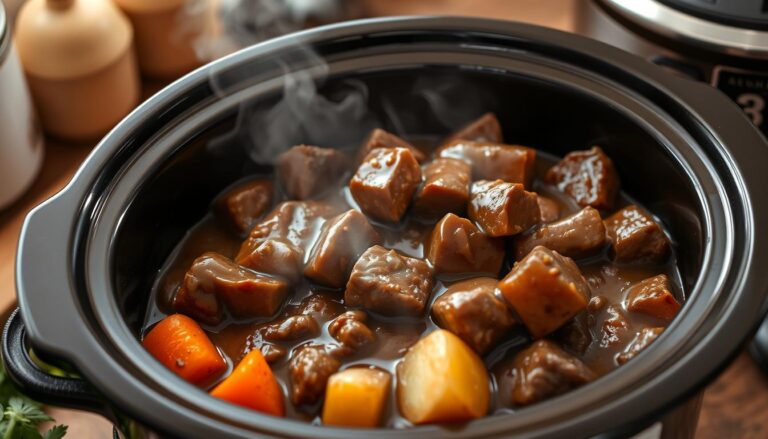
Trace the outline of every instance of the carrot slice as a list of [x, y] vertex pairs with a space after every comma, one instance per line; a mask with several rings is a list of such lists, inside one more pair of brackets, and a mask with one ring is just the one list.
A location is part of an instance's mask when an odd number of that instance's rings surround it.
[[228, 377], [210, 392], [212, 396], [222, 399], [234, 404], [276, 416], [284, 416], [285, 413], [282, 390], [260, 350], [252, 350], [243, 358], [229, 377]]
[[169, 369], [187, 381], [197, 385], [203, 385], [209, 383], [226, 370], [226, 363], [219, 352], [201, 328], [192, 318], [179, 314], [175, 314], [167, 317], [158, 323], [143, 339], [143, 345], [150, 353]]

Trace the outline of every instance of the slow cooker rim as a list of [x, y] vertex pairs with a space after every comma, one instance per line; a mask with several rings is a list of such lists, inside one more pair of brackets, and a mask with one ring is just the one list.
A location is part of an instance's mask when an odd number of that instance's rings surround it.
[[733, 56], [740, 56], [756, 59], [768, 59], [768, 31], [742, 28], [730, 24], [713, 21], [700, 16], [688, 13], [656, 0], [588, 0], [594, 3], [609, 14], [619, 17], [648, 32], [654, 33], [672, 40], [685, 42], [696, 48], [708, 50], [724, 55]]
[[[333, 30], [356, 30], [355, 26], [360, 26], [380, 24], [381, 25], [391, 22], [400, 21], [415, 26], [417, 29], [419, 25], [434, 25], [443, 22], [445, 31], [465, 29], [475, 27], [480, 28], [485, 27], [483, 25], [493, 28], [492, 24], [496, 24], [496, 30], [502, 32], [499, 28], [509, 25], [503, 22], [496, 22], [491, 20], [463, 19], [419, 18], [404, 19], [374, 20], [335, 26], [320, 30], [329, 32]], [[112, 149], [115, 149], [118, 145], [115, 141], [128, 130], [129, 122], [135, 122], [139, 115], [138, 109], [117, 128], [94, 152], [80, 171], [77, 176], [60, 197], [57, 202], [61, 203], [63, 199], [68, 199], [69, 202], [75, 202], [82, 208], [78, 199], [72, 195], [75, 180], [86, 178], [83, 176], [89, 163], [93, 169], [93, 161], [107, 161], [108, 150], [106, 146], [101, 146], [107, 144], [107, 140], [113, 140]], [[170, 88], [162, 92], [148, 103], [140, 108], [147, 110], [154, 103], [171, 97], [171, 95], [180, 95], [187, 91], [180, 82], [186, 82], [188, 86], [193, 80], [204, 80], [206, 68], [204, 68], [179, 81], [174, 85], [175, 89]], [[323, 39], [323, 35], [317, 31], [309, 31], [302, 34], [305, 37], [311, 36], [317, 39]], [[19, 291], [23, 292], [22, 278], [24, 273], [21, 270], [21, 264], [19, 264]], [[248, 49], [244, 52], [251, 50], [255, 52], [259, 50], [266, 50], [267, 44]], [[28, 222], [25, 226], [25, 236], [31, 221], [36, 213], [43, 208], [41, 207], [35, 211]], [[28, 312], [25, 312], [25, 321], [29, 321], [31, 317]], [[247, 53], [242, 52], [235, 56], [247, 56]], [[281, 39], [276, 42], [270, 43], [273, 45], [286, 40]], [[527, 30], [532, 31], [538, 29], [529, 26]], [[561, 34], [570, 38], [575, 38], [566, 34]], [[601, 45], [604, 51], [607, 46]], [[453, 21], [453, 29], [449, 24]], [[38, 340], [41, 344], [45, 344], [42, 340]], [[519, 25], [524, 29], [527, 27], [523, 25]], [[20, 253], [20, 262], [22, 259], [22, 253]], [[101, 155], [100, 159], [95, 156]], [[554, 32], [548, 30], [545, 32]]]

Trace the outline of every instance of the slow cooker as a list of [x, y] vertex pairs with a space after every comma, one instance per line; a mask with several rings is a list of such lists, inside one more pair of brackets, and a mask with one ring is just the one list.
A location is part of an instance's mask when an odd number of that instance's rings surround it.
[[768, 3], [761, 0], [585, 0], [577, 3], [576, 32], [617, 46], [659, 65], [672, 73], [709, 83], [734, 100], [744, 112], [764, 133], [768, 133], [768, 42]]
[[[507, 138], [559, 155], [595, 142], [605, 146], [620, 172], [625, 190], [661, 218], [674, 239], [687, 300], [677, 319], [650, 348], [621, 368], [577, 390], [530, 407], [455, 427], [433, 425], [400, 430], [365, 430], [370, 438], [477, 437], [558, 437], [627, 436], [642, 431], [666, 437], [690, 437], [695, 426], [700, 392], [732, 359], [760, 321], [768, 287], [768, 229], [768, 185], [764, 184], [768, 153], [764, 139], [730, 100], [710, 87], [676, 76], [614, 47], [579, 36], [521, 23], [465, 18], [387, 18], [331, 25], [265, 42], [208, 65], [176, 81], [135, 110], [100, 142], [65, 189], [32, 211], [26, 219], [19, 244], [16, 273], [20, 311], [10, 319], [3, 336], [3, 356], [9, 376], [40, 401], [92, 410], [110, 418], [128, 437], [237, 438], [263, 436], [318, 438], [360, 438], [361, 430], [323, 427], [262, 415], [213, 398], [169, 372], [143, 349], [138, 338], [154, 276], [187, 229], [204, 215], [215, 193], [269, 163], [270, 151], [254, 148], [253, 136], [273, 109], [288, 108], [300, 115], [313, 105], [296, 105], [291, 86], [297, 78], [307, 78], [325, 102], [342, 102], [356, 89], [364, 104], [335, 126], [326, 110], [315, 119], [296, 116], [307, 136], [324, 135], [327, 143], [341, 142], [364, 119], [405, 136], [436, 136], [446, 132], [451, 118], [464, 112], [493, 111], [500, 117]], [[29, 357], [28, 346], [48, 362], [69, 364], [82, 378], [51, 376]]]

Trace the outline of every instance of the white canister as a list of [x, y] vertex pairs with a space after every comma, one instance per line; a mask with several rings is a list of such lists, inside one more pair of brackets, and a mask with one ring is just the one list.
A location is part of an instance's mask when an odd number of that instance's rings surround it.
[[0, 209], [9, 205], [21, 196], [32, 183], [40, 168], [43, 160], [44, 142], [19, 60], [11, 40], [12, 34], [2, 3], [0, 3]]

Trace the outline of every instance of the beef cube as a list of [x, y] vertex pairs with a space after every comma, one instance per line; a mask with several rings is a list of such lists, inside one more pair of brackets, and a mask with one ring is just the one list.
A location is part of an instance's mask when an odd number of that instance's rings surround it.
[[320, 333], [320, 329], [317, 323], [313, 317], [308, 315], [297, 315], [288, 317], [260, 328], [261, 335], [264, 340], [275, 341], [293, 341], [316, 336]]
[[671, 286], [668, 277], [664, 274], [646, 279], [633, 285], [627, 290], [625, 306], [628, 311], [643, 313], [664, 320], [669, 320], [673, 319], [680, 309], [680, 305], [671, 291]]
[[328, 378], [334, 373], [338, 371], [341, 365], [340, 361], [332, 356], [322, 345], [306, 345], [295, 349], [289, 364], [289, 375], [291, 387], [291, 400], [294, 405], [313, 404], [320, 400], [326, 388]]
[[502, 143], [503, 141], [501, 126], [495, 114], [489, 112], [481, 116], [477, 119], [469, 123], [450, 135], [447, 139], [443, 141], [443, 146], [457, 140], [465, 140], [481, 142]]
[[349, 166], [349, 159], [344, 153], [336, 149], [305, 145], [298, 145], [281, 154], [277, 159], [276, 163], [277, 171], [281, 185], [288, 198], [298, 200], [305, 200], [320, 195], [344, 177]]
[[541, 220], [542, 223], [550, 223], [556, 221], [560, 218], [560, 207], [557, 202], [550, 198], [539, 195], [538, 200], [539, 207]]
[[514, 377], [511, 400], [514, 405], [521, 406], [529, 405], [566, 392], [594, 380], [597, 376], [581, 360], [569, 354], [552, 342], [547, 340], [539, 340], [516, 355], [513, 361]]
[[[312, 242], [323, 223], [328, 219], [340, 213], [337, 208], [325, 203], [314, 201], [287, 201], [279, 204], [258, 224], [251, 231], [248, 237], [243, 243], [235, 259], [239, 263], [270, 274], [281, 274], [290, 273], [295, 266], [292, 260], [303, 261], [305, 250], [311, 248]], [[262, 252], [265, 258], [269, 258], [269, 252], [273, 250], [281, 254], [287, 265], [280, 273], [273, 273], [267, 269], [273, 262], [261, 260]], [[259, 251], [256, 250], [266, 240], [280, 237], [280, 241], [276, 241]]]
[[603, 320], [600, 344], [600, 347], [607, 348], [619, 344], [626, 336], [629, 329], [629, 323], [619, 306], [611, 305], [606, 310], [607, 317]]
[[536, 153], [534, 149], [516, 145], [511, 145], [483, 142], [476, 142], [464, 140], [459, 140], [448, 144], [437, 151], [437, 156], [463, 160], [471, 164], [473, 180], [491, 180], [500, 179], [507, 182], [523, 184], [526, 188], [530, 188], [533, 177], [536, 158]]
[[579, 212], [554, 223], [541, 226], [538, 230], [520, 237], [515, 241], [516, 259], [520, 259], [529, 253], [534, 248], [540, 245], [572, 258], [579, 258], [594, 255], [604, 248], [606, 241], [606, 230], [599, 212], [595, 208], [587, 207]]
[[572, 152], [568, 154], [547, 172], [545, 178], [546, 182], [555, 185], [558, 189], [572, 198], [582, 207], [590, 206], [597, 209], [608, 210], [612, 209], [619, 189], [619, 178], [613, 163], [600, 147], [595, 146], [589, 150]]
[[365, 250], [381, 241], [379, 235], [363, 214], [356, 210], [352, 209], [329, 220], [324, 224], [320, 235], [311, 252], [306, 266], [304, 270], [304, 275], [322, 285], [334, 288], [342, 288], [346, 283], [353, 264]]
[[[213, 253], [206, 253], [195, 260], [186, 275], [174, 302], [174, 307], [180, 312], [186, 311], [189, 303], [198, 303], [201, 297], [206, 298], [213, 296], [225, 304], [233, 316], [246, 318], [271, 316], [278, 310], [287, 294], [288, 287], [285, 281], [262, 275], [246, 269], [219, 254]], [[208, 323], [217, 323], [221, 318], [220, 310], [217, 305], [215, 315], [212, 311], [205, 316], [212, 316], [207, 320], [202, 320]]]
[[504, 337], [515, 322], [510, 310], [504, 302], [496, 296], [495, 292], [498, 280], [494, 278], [475, 278], [452, 284], [434, 303], [431, 310], [436, 321], [439, 326], [455, 334], [482, 356], [492, 348]]
[[660, 225], [650, 216], [633, 204], [622, 209], [606, 219], [605, 224], [615, 261], [623, 263], [660, 263], [664, 261], [669, 251], [669, 242]]
[[282, 277], [290, 282], [296, 282], [299, 278], [302, 272], [303, 256], [303, 251], [285, 238], [267, 238], [254, 242], [255, 247], [249, 249], [251, 253], [242, 253], [236, 258], [236, 262], [241, 265], [259, 272]]
[[215, 210], [218, 216], [229, 224], [239, 233], [246, 233], [254, 226], [272, 204], [274, 189], [273, 181], [266, 179], [256, 179], [237, 185], [224, 193], [215, 203]]
[[269, 344], [264, 344], [260, 346], [260, 350], [266, 361], [270, 364], [277, 362], [283, 359], [287, 354], [286, 348], [277, 345]]
[[291, 315], [308, 315], [313, 316], [316, 320], [327, 321], [343, 312], [344, 306], [339, 302], [335, 300], [329, 295], [318, 293], [314, 293], [302, 300], [300, 304], [290, 310]]
[[658, 338], [659, 335], [663, 332], [664, 328], [662, 327], [653, 327], [651, 328], [644, 328], [636, 334], [636, 336], [623, 352], [619, 353], [616, 357], [616, 362], [620, 365], [624, 364], [642, 351], [649, 345]]
[[423, 162], [426, 158], [423, 152], [405, 140], [397, 136], [382, 129], [377, 128], [372, 131], [359, 150], [357, 156], [357, 163], [361, 162], [374, 150], [380, 148], [404, 148], [410, 150], [414, 157], [419, 162]]
[[586, 312], [582, 312], [575, 317], [569, 322], [563, 326], [554, 333], [553, 338], [559, 342], [566, 350], [579, 355], [584, 354], [591, 343], [593, 339], [590, 322], [594, 322], [594, 317]]
[[410, 150], [402, 148], [379, 148], [373, 150], [365, 159], [350, 182], [349, 186], [351, 194], [364, 213], [380, 221], [398, 222], [406, 211], [417, 188], [421, 181], [421, 168]]
[[361, 306], [371, 311], [386, 315], [417, 316], [422, 315], [434, 283], [432, 268], [423, 260], [404, 256], [394, 250], [389, 250], [377, 245], [366, 250], [354, 266], [345, 291], [345, 303], [349, 306]]
[[468, 220], [449, 213], [437, 223], [427, 243], [426, 256], [433, 266], [437, 273], [488, 273], [494, 275], [499, 273], [505, 256], [504, 243], [500, 238], [491, 238], [487, 236]]
[[470, 199], [468, 211], [469, 218], [479, 225], [486, 234], [493, 237], [516, 235], [539, 223], [540, 217], [536, 193], [525, 191], [523, 185], [514, 183], [505, 182], [501, 180], [489, 181], [482, 180], [474, 183], [471, 188]]
[[335, 339], [340, 342], [343, 346], [355, 351], [374, 342], [376, 337], [372, 330], [366, 325], [367, 315], [364, 311], [358, 310], [352, 310], [344, 313], [334, 319], [328, 327], [329, 334]]
[[425, 167], [424, 172], [425, 182], [417, 192], [413, 204], [413, 212], [415, 216], [429, 220], [435, 220], [449, 213], [461, 214], [465, 210], [469, 197], [469, 187], [471, 182], [470, 165], [464, 161], [450, 158], [437, 158]]
[[174, 311], [188, 316], [198, 321], [206, 324], [215, 325], [219, 324], [223, 318], [223, 308], [220, 303], [212, 288], [201, 288], [209, 283], [212, 277], [210, 273], [202, 269], [202, 265], [193, 264], [186, 273], [180, 286], [174, 296], [172, 303], [172, 307]]
[[544, 247], [539, 246], [532, 250], [526, 257], [516, 264], [510, 273], [498, 285], [502, 295], [515, 311], [534, 338], [540, 338], [556, 330], [585, 309], [590, 299], [590, 288], [573, 260]]

